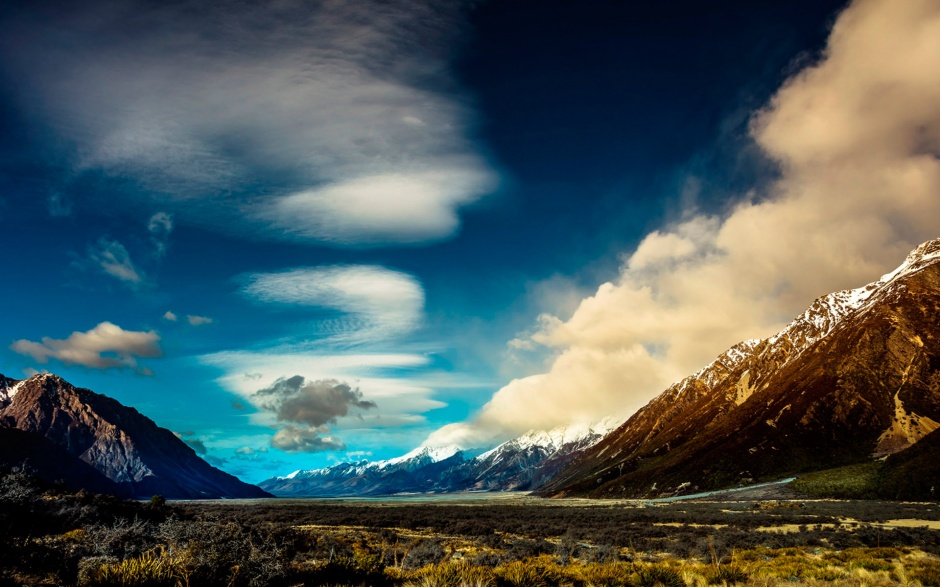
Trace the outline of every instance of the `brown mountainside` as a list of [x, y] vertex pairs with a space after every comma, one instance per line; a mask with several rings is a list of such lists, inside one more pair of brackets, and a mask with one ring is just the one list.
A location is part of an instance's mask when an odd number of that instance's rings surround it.
[[121, 493], [145, 497], [157, 494], [175, 498], [266, 497], [267, 493], [211, 466], [171, 432], [156, 425], [152, 420], [112, 399], [86, 389], [76, 388], [56, 375], [42, 374], [11, 384], [3, 377], [3, 395], [0, 399], [0, 426], [23, 431], [48, 442], [90, 465], [119, 487]]
[[940, 426], [940, 243], [940, 239], [920, 245], [897, 270], [866, 287], [825, 295], [777, 335], [764, 340], [741, 342], [704, 369], [667, 389], [540, 489], [540, 494], [554, 496], [633, 497], [696, 492], [867, 460], [903, 451]]

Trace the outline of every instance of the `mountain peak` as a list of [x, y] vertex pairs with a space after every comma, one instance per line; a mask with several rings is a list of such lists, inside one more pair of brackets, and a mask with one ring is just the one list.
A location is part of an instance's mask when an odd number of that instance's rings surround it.
[[799, 472], [863, 461], [904, 450], [940, 427], [940, 322], [940, 239], [918, 246], [896, 270], [863, 287], [831, 293], [821, 297], [778, 333], [766, 339], [738, 344], [703, 369], [667, 389], [542, 489], [546, 495], [649, 496], [651, 491], [706, 490], [753, 480], [784, 477]]
[[211, 466], [168, 430], [159, 427], [149, 418], [111, 398], [86, 389], [77, 388], [55, 374], [39, 374], [13, 384], [6, 378], [0, 379], [0, 392], [5, 399], [0, 405], [0, 427], [17, 429], [34, 438], [37, 444], [48, 443], [91, 466], [116, 485], [122, 493], [138, 496], [161, 494], [167, 497], [191, 498], [212, 497], [265, 497], [267, 493]]

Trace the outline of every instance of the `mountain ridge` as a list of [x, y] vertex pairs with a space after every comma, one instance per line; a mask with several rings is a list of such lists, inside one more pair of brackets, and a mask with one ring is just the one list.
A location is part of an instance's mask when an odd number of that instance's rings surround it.
[[752, 480], [862, 461], [903, 451], [937, 428], [940, 417], [940, 354], [936, 340], [940, 331], [940, 239], [919, 245], [896, 270], [867, 286], [824, 295], [777, 334], [762, 340], [739, 343], [700, 371], [672, 385], [538, 491], [545, 496], [640, 497], [723, 487]]
[[269, 494], [209, 465], [170, 431], [160, 427], [135, 409], [121, 404], [112, 398], [81, 388], [76, 388], [60, 377], [52, 374], [40, 374], [21, 381], [16, 381], [2, 376], [2, 402], [0, 406], [0, 427], [22, 431], [48, 442], [94, 468], [118, 487], [121, 494], [143, 497], [159, 494], [172, 498], [264, 497]]

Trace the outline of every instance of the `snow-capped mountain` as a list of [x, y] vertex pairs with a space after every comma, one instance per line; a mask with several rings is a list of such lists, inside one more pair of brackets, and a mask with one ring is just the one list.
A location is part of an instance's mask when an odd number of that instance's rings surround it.
[[400, 493], [418, 493], [438, 490], [443, 472], [464, 462], [475, 453], [453, 445], [442, 447], [419, 447], [402, 456], [382, 461], [370, 462], [366, 460], [340, 463], [326, 468], [294, 471], [288, 475], [269, 479], [258, 485], [266, 490], [281, 496], [319, 496], [386, 495]]
[[616, 423], [612, 418], [593, 425], [565, 426], [548, 431], [532, 431], [476, 456], [479, 451], [467, 450], [454, 445], [441, 447], [419, 447], [400, 457], [382, 461], [343, 463], [320, 469], [296, 471], [286, 476], [273, 478], [259, 484], [263, 489], [282, 496], [386, 495], [400, 493], [451, 492], [473, 490], [501, 491], [531, 489], [550, 477], [576, 454], [599, 441]]
[[671, 386], [539, 490], [546, 495], [639, 496], [722, 487], [754, 479], [780, 477], [799, 472], [861, 461], [900, 452], [940, 427], [940, 239], [919, 245], [895, 271], [864, 287], [824, 295], [777, 334], [763, 340], [750, 340], [737, 344], [700, 371]]

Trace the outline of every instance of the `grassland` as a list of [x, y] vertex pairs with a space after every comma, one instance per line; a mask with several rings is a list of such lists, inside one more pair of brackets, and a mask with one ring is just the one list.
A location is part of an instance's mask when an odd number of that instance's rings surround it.
[[709, 585], [881, 587], [940, 587], [940, 528], [940, 508], [938, 504], [798, 499], [752, 499], [739, 495], [733, 500], [642, 504], [626, 502], [547, 501], [523, 497], [467, 501], [455, 500], [407, 501], [275, 500], [244, 502], [135, 503], [45, 487], [19, 472], [0, 476], [0, 585], [163, 586], [343, 586], [374, 585], [384, 587], [705, 587]]

